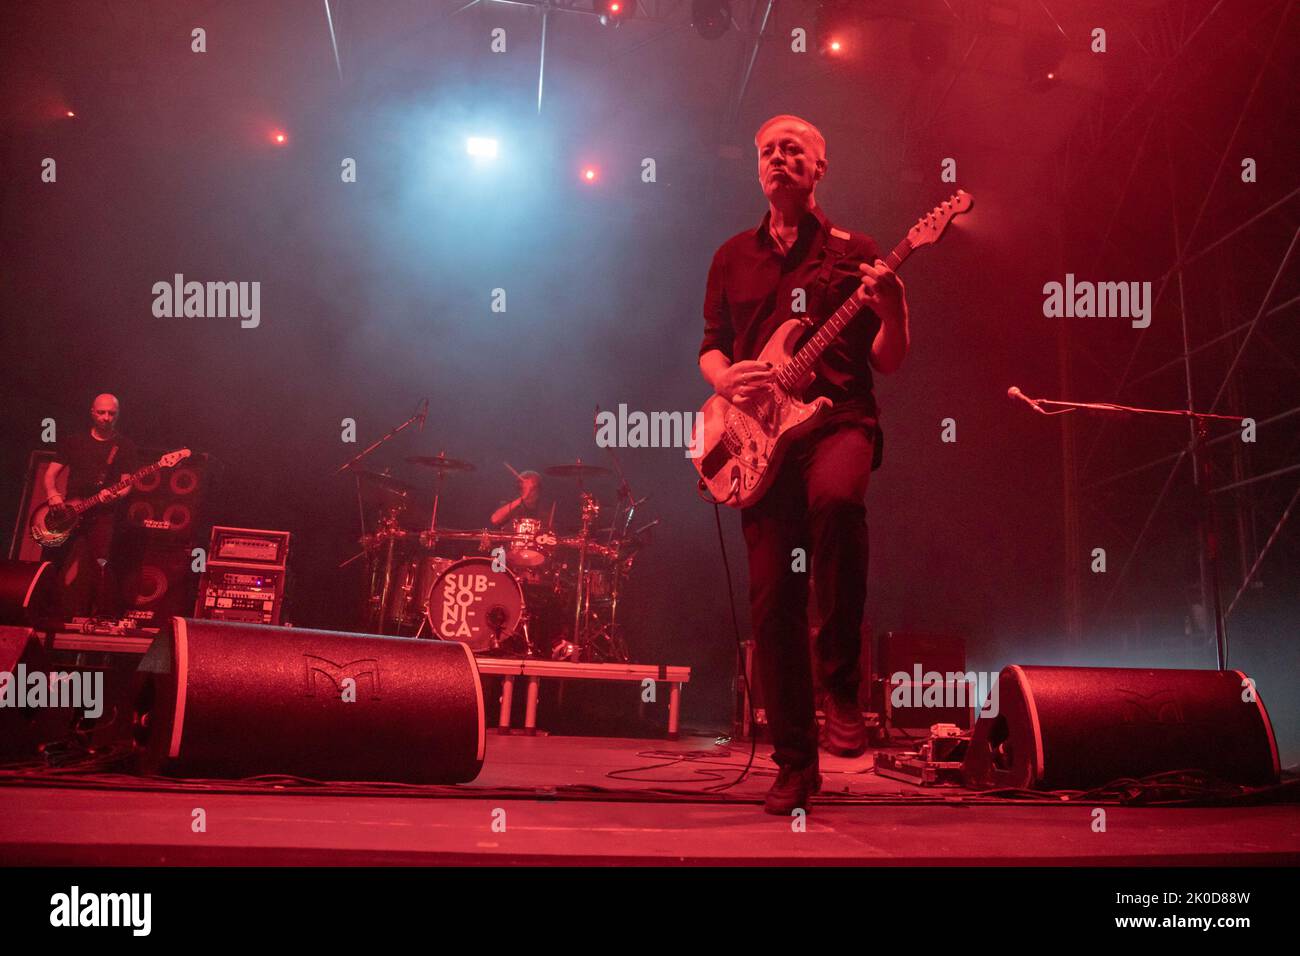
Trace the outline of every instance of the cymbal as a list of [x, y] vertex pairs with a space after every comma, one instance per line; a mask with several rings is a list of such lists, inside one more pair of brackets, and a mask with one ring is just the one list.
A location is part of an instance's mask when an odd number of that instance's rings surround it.
[[589, 465], [579, 461], [572, 463], [566, 463], [545, 468], [543, 474], [554, 477], [568, 477], [581, 478], [608, 475], [614, 474], [610, 469], [598, 466]]
[[361, 478], [374, 483], [385, 491], [404, 496], [417, 490], [413, 486], [387, 474], [363, 469], [351, 469], [351, 473]]
[[476, 466], [469, 462], [448, 457], [443, 454], [435, 456], [412, 456], [404, 459], [410, 463], [446, 471], [476, 471]]

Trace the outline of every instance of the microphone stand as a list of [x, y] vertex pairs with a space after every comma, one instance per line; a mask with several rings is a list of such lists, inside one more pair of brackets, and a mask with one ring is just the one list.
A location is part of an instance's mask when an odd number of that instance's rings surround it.
[[[377, 449], [418, 420], [422, 429], [428, 413], [428, 400], [425, 399], [415, 413], [405, 421], [388, 432], [331, 473], [331, 477], [354, 471], [361, 462]], [[386, 552], [383, 584], [377, 613], [378, 617], [376, 631], [382, 634], [391, 588], [394, 541], [389, 537]], [[366, 537], [365, 517], [360, 474], [354, 476], [361, 528], [361, 538], [364, 543]], [[344, 567], [367, 552], [364, 544], [362, 550], [339, 566]], [[374, 568], [372, 564], [372, 593], [373, 589]]]
[[[1210, 597], [1215, 624], [1217, 669], [1226, 670], [1228, 653], [1226, 625], [1221, 603], [1219, 577], [1219, 540], [1215, 530], [1216, 514], [1209, 486], [1211, 478], [1208, 433], [1209, 421], [1231, 422], [1240, 425], [1245, 417], [1196, 412], [1190, 409], [1158, 409], [1106, 403], [1073, 402], [1030, 398], [1013, 385], [1008, 391], [1008, 397], [1023, 400], [1042, 415], [1056, 415], [1079, 410], [1188, 419], [1194, 430], [1194, 437], [1191, 448], [1194, 483], [1199, 513], [1199, 541], [1211, 593], [1202, 598]], [[1057, 410], [1048, 412], [1043, 405]]]

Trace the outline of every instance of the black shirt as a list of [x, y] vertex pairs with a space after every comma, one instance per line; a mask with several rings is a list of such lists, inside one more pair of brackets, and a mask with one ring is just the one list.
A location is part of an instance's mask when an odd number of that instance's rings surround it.
[[54, 460], [68, 467], [67, 498], [86, 498], [105, 486], [116, 483], [122, 474], [130, 474], [139, 469], [139, 452], [135, 443], [120, 433], [105, 441], [97, 440], [87, 428], [58, 441]]
[[[866, 234], [847, 232], [849, 253], [836, 261], [824, 287], [817, 279], [827, 253], [826, 241], [832, 226], [819, 206], [814, 206], [799, 223], [797, 240], [785, 255], [769, 233], [770, 209], [757, 229], [749, 229], [734, 236], [716, 250], [709, 270], [704, 307], [705, 329], [699, 355], [716, 348], [734, 362], [756, 358], [773, 332], [793, 315], [792, 289], [805, 289], [807, 315], [819, 326], [861, 285], [860, 262], [879, 259], [877, 244]], [[834, 417], [849, 416], [874, 421], [877, 414], [869, 356], [880, 319], [865, 306], [823, 353], [816, 367], [816, 377], [804, 398], [824, 396], [835, 402]], [[836, 230], [841, 239], [846, 231]]]

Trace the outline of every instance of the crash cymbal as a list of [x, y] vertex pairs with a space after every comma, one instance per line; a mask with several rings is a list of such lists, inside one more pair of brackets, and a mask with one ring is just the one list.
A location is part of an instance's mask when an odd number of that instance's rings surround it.
[[583, 478], [599, 476], [612, 475], [612, 471], [607, 468], [586, 464], [580, 461], [572, 463], [567, 463], [548, 467], [544, 469], [543, 473], [549, 476], [556, 477]]
[[443, 454], [435, 456], [415, 456], [407, 457], [406, 462], [446, 471], [476, 471], [476, 466], [469, 462], [448, 457]]

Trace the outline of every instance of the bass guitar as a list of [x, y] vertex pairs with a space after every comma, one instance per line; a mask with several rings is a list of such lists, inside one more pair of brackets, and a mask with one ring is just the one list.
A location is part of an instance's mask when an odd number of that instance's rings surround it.
[[113, 500], [137, 481], [163, 468], [170, 468], [191, 455], [190, 449], [184, 448], [164, 455], [156, 462], [143, 468], [113, 485], [105, 487], [90, 497], [65, 501], [61, 505], [53, 507], [47, 502], [39, 506], [33, 513], [30, 526], [31, 536], [42, 546], [48, 548], [58, 547], [66, 541], [78, 524], [83, 514], [98, 506]]

